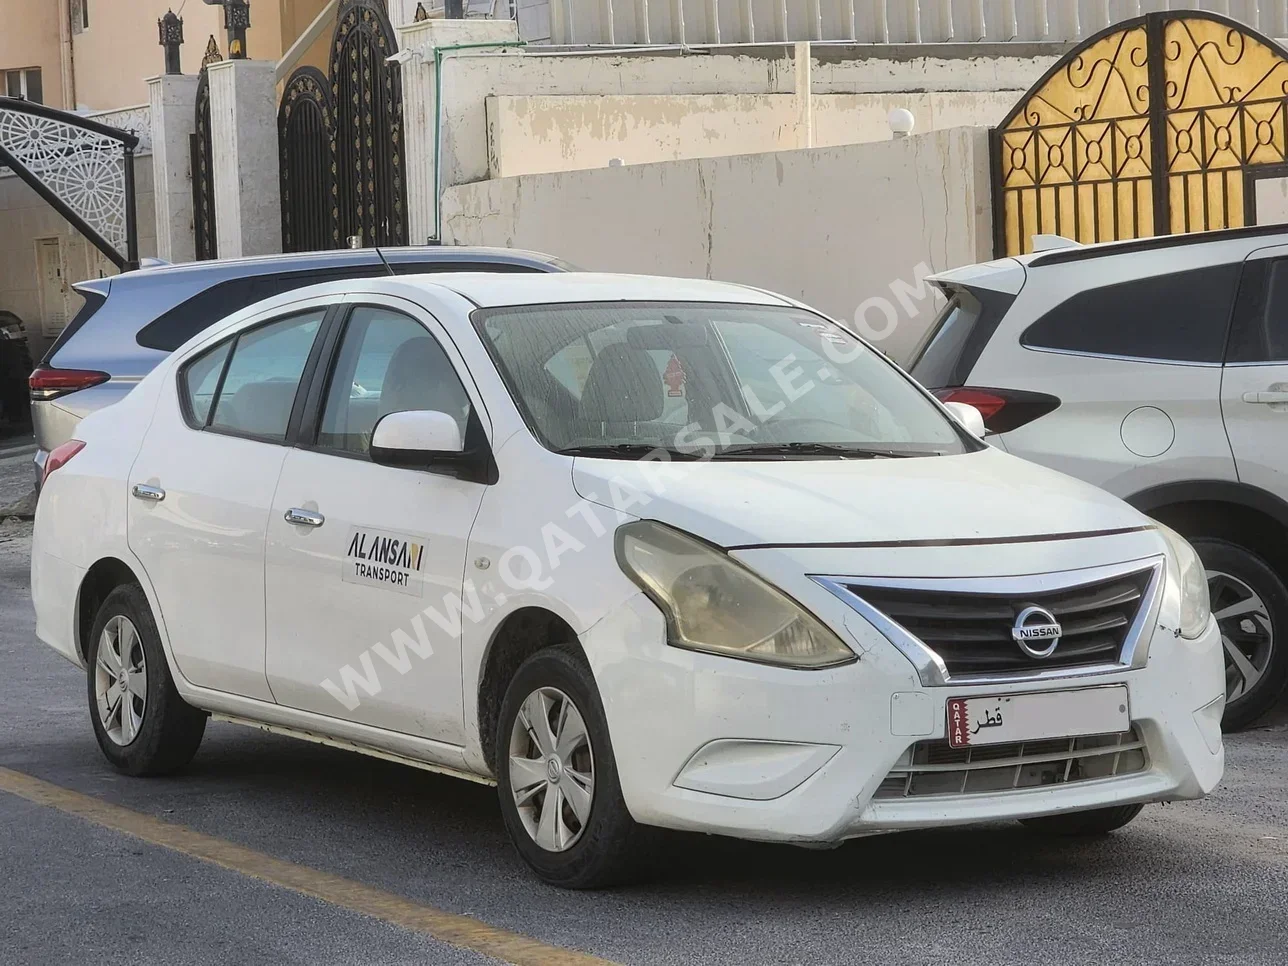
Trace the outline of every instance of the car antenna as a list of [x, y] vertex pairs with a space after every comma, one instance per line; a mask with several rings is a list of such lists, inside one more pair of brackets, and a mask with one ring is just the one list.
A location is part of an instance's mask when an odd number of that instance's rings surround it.
[[375, 250], [377, 254], [384, 266], [389, 276], [395, 276], [396, 274], [380, 247], [376, 247]]

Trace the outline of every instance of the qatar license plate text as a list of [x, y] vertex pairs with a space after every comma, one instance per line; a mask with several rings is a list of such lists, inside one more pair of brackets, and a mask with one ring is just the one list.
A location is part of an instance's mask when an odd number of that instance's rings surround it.
[[1126, 732], [1130, 726], [1128, 688], [1124, 685], [1071, 690], [984, 697], [950, 698], [947, 703], [949, 745], [958, 748], [981, 745]]

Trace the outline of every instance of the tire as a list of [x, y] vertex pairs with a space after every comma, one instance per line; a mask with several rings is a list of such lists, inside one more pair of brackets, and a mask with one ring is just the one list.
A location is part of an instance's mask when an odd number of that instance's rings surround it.
[[[1251, 602], [1258, 605], [1253, 612], [1218, 619], [1224, 644], [1227, 676], [1227, 700], [1223, 720], [1225, 731], [1232, 731], [1245, 727], [1269, 710], [1278, 700], [1288, 682], [1288, 590], [1283, 581], [1261, 557], [1233, 543], [1214, 538], [1195, 538], [1193, 545], [1207, 571], [1214, 613], [1218, 614], [1238, 604]], [[1235, 647], [1247, 662], [1242, 671], [1231, 656], [1230, 648]], [[1261, 674], [1250, 688], [1246, 686], [1248, 666]]]
[[1111, 833], [1129, 824], [1145, 807], [1141, 804], [1127, 805], [1064, 813], [1050, 816], [1020, 820], [1025, 826], [1040, 834], [1061, 837], [1099, 836]]
[[[623, 800], [602, 704], [589, 667], [574, 645], [546, 648], [525, 660], [506, 689], [498, 723], [495, 756], [501, 810], [510, 839], [525, 862], [546, 883], [566, 889], [594, 889], [624, 883], [638, 877], [643, 830], [632, 820]], [[539, 735], [538, 708], [552, 724], [549, 735]], [[557, 751], [553, 755], [543, 753], [538, 738]], [[553, 794], [559, 811], [547, 810]], [[514, 793], [516, 779], [519, 783], [522, 805]], [[525, 768], [513, 764], [514, 759], [530, 762]], [[557, 748], [559, 736], [569, 744]], [[564, 793], [569, 788], [581, 790], [578, 794]], [[568, 701], [574, 713], [564, 713]], [[590, 794], [585, 796], [588, 775]]]
[[[188, 765], [202, 741], [208, 715], [184, 702], [176, 691], [146, 597], [138, 585], [123, 585], [110, 592], [98, 611], [87, 648], [87, 676], [90, 713], [96, 739], [103, 754], [116, 769], [133, 776], [164, 775]], [[126, 672], [120, 672], [123, 649]]]

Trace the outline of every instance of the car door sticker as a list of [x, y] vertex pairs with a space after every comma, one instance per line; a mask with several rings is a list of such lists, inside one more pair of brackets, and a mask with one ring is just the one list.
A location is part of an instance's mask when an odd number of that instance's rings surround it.
[[419, 597], [423, 589], [424, 543], [418, 538], [390, 532], [360, 528], [352, 528], [343, 564], [342, 579], [347, 582], [374, 585]]

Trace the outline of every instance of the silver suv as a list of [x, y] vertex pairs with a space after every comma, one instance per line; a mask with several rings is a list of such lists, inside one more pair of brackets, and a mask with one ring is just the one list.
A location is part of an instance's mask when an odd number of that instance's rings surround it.
[[1281, 225], [1064, 248], [941, 273], [933, 279], [950, 300], [912, 361], [912, 373], [943, 400], [970, 403], [982, 411], [993, 443], [1010, 452], [1098, 484], [1190, 538], [1207, 568], [1212, 606], [1222, 631], [1227, 670], [1226, 728], [1244, 726], [1273, 705], [1288, 681], [1288, 317], [1288, 231]]
[[216, 321], [265, 298], [321, 282], [360, 277], [470, 271], [499, 272], [559, 272], [573, 270], [566, 262], [543, 254], [503, 249], [427, 247], [347, 250], [210, 261], [147, 268], [73, 285], [86, 301], [29, 378], [36, 443], [37, 483], [43, 474], [48, 454], [72, 437], [76, 426], [87, 415], [119, 400], [172, 351]]

